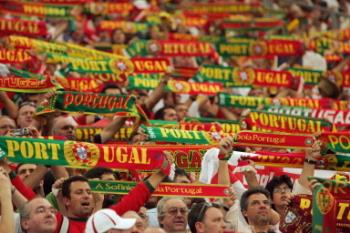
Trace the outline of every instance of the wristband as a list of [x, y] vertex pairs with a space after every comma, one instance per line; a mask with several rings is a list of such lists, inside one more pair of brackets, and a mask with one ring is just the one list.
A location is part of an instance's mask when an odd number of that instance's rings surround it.
[[226, 154], [219, 154], [218, 156], [219, 160], [226, 161], [227, 161], [231, 158], [230, 157], [225, 155]]
[[10, 180], [11, 180], [15, 179], [17, 175], [15, 171], [10, 171], [8, 175], [9, 175]]
[[304, 162], [307, 162], [305, 163], [316, 165], [317, 163], [317, 161], [315, 160], [305, 158]]
[[151, 193], [155, 191], [155, 189], [150, 183], [148, 180], [145, 180], [144, 183], [148, 189]]

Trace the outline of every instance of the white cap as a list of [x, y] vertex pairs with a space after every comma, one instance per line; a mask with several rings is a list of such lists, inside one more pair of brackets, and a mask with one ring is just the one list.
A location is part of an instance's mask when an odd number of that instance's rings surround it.
[[125, 230], [129, 229], [135, 225], [136, 219], [134, 218], [122, 218], [118, 215], [117, 215], [115, 211], [111, 209], [101, 209], [90, 216], [87, 222], [85, 230], [85, 233], [103, 233], [109, 230], [114, 229]]

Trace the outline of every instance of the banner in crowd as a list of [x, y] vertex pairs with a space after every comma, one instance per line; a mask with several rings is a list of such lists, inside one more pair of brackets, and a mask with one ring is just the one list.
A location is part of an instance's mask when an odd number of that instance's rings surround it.
[[31, 55], [30, 55], [28, 51], [21, 49], [0, 49], [0, 63], [10, 64], [23, 63], [31, 61], [33, 59]]
[[125, 33], [134, 33], [147, 31], [151, 25], [152, 24], [140, 22], [122, 21], [124, 20], [118, 21], [107, 20], [103, 20], [99, 22], [98, 28], [101, 30], [112, 31], [118, 29], [122, 30]]
[[350, 220], [348, 216], [349, 210], [350, 200], [349, 196], [350, 188], [350, 184], [348, 180], [329, 180], [318, 178], [316, 178], [321, 184], [316, 187], [313, 191], [313, 199], [312, 210], [313, 214], [312, 221], [312, 233], [318, 233], [337, 232], [342, 233], [349, 232], [350, 228]]
[[129, 95], [109, 95], [92, 93], [76, 92], [63, 92], [59, 91], [61, 92], [56, 92], [56, 95], [50, 98], [48, 102], [43, 103], [42, 105], [37, 108], [37, 115], [48, 113], [56, 111], [79, 113], [92, 114], [108, 115], [131, 116], [138, 116], [138, 114], [135, 103], [135, 96]]
[[224, 57], [239, 56], [267, 57], [276, 56], [301, 56], [303, 53], [304, 46], [302, 42], [297, 40], [280, 40], [274, 39], [276, 40], [271, 40], [255, 42], [251, 43], [237, 43], [221, 42], [216, 44], [217, 53]]
[[324, 120], [320, 119], [309, 118], [296, 116], [291, 116], [280, 114], [271, 113], [262, 111], [256, 111], [252, 110], [249, 114], [244, 121], [247, 124], [248, 128], [253, 130], [264, 129], [273, 131], [278, 132], [284, 132], [306, 134], [310, 134], [318, 132], [327, 132], [332, 131], [332, 124]]
[[149, 170], [159, 169], [162, 165], [165, 156], [161, 150], [127, 145], [121, 145], [119, 146], [96, 144], [81, 142], [57, 140], [51, 140], [27, 138], [5, 137], [1, 137], [0, 143], [1, 157], [7, 157], [11, 162], [22, 163], [28, 163], [48, 165], [59, 166], [68, 166], [77, 168], [81, 167], [93, 167], [97, 166], [122, 169]]
[[[245, 159], [253, 160], [255, 164], [265, 166], [285, 168], [302, 168], [304, 164], [305, 154], [302, 152], [276, 152], [259, 150], [255, 153], [249, 153], [241, 152], [239, 153], [235, 152], [237, 157], [236, 159], [240, 158], [244, 160]], [[332, 154], [328, 154], [322, 156], [315, 165], [315, 169], [327, 170], [346, 171], [350, 171], [348, 164], [350, 160], [349, 156], [338, 155]]]
[[16, 76], [11, 75], [7, 77], [0, 77], [0, 90], [3, 91], [21, 92], [24, 93], [40, 93], [47, 92], [56, 88], [56, 87], [52, 82], [50, 78], [46, 78], [45, 80], [41, 80], [36, 78], [24, 78]]
[[[64, 59], [58, 56], [67, 56], [66, 60], [67, 59], [78, 58], [85, 59], [87, 58], [95, 60], [103, 60], [107, 59], [111, 60], [115, 60], [118, 62], [126, 63], [128, 66], [120, 64], [116, 64], [117, 66], [121, 66], [121, 68], [129, 68], [130, 60], [126, 57], [117, 55], [110, 53], [89, 48], [79, 45], [71, 43], [47, 42], [42, 40], [32, 39], [27, 37], [21, 36], [12, 36], [12, 35], [7, 38], [10, 45], [16, 48], [30, 49], [34, 49], [36, 52], [45, 54], [52, 57], [50, 59], [54, 59], [56, 54], [56, 59]], [[116, 65], [112, 65], [113, 68]]]
[[200, 123], [200, 122], [205, 123], [219, 123], [222, 129], [222, 132], [225, 133], [233, 134], [234, 133], [239, 133], [237, 132], [241, 131], [241, 125], [240, 121], [230, 120], [214, 118], [206, 118], [200, 117], [202, 118], [190, 117], [185, 117], [184, 120], [185, 122], [189, 122]]
[[242, 17], [235, 19], [228, 19], [223, 21], [220, 26], [224, 29], [227, 30], [269, 30], [277, 27], [281, 27], [285, 24], [283, 20], [275, 18], [269, 17], [259, 17], [261, 18], [245, 16], [247, 17]]
[[6, 0], [2, 2], [2, 7], [0, 10], [1, 11], [9, 13], [16, 15], [24, 15], [44, 17], [64, 18], [71, 17], [71, 11], [73, 8], [72, 6], [56, 5], [52, 5], [43, 3], [27, 2], [23, 2]]
[[53, 53], [48, 54], [47, 62], [55, 64], [60, 63], [65, 63], [69, 64], [68, 70], [80, 73], [110, 73], [123, 74], [128, 75], [132, 73], [134, 69], [133, 63], [127, 59], [122, 58], [120, 59], [111, 59], [95, 60], [82, 58], [78, 58], [69, 56], [57, 54]]
[[169, 59], [165, 58], [132, 58], [131, 61], [133, 63], [134, 67], [134, 73], [140, 73], [144, 74], [153, 73], [168, 73], [170, 70], [170, 63]]
[[18, 19], [10, 19], [0, 18], [0, 36], [17, 35], [31, 36], [35, 37], [40, 36], [46, 36], [47, 34], [47, 30], [46, 23], [43, 21], [34, 21]]
[[56, 81], [63, 87], [65, 91], [85, 92], [89, 92], [100, 93], [104, 87], [103, 82], [94, 79], [88, 78], [77, 78], [69, 77], [65, 78], [55, 77]]
[[264, 111], [277, 114], [282, 114], [290, 116], [296, 116], [312, 118], [317, 119], [323, 119], [328, 121], [336, 126], [349, 126], [350, 124], [350, 112], [348, 109], [347, 111], [343, 110], [323, 109], [315, 109], [299, 107], [277, 106], [265, 106]]
[[[165, 89], [174, 93], [183, 94], [196, 95], [200, 94], [209, 95], [215, 95], [219, 92], [223, 91], [223, 87], [220, 83], [198, 82], [190, 82], [172, 79], [167, 82]], [[129, 88], [132, 90], [136, 89], [143, 90], [150, 90], [154, 89], [158, 86], [161, 81], [159, 78], [146, 78], [135, 76], [129, 76], [128, 79]]]
[[249, 87], [254, 86], [261, 86], [284, 87], [295, 88], [298, 84], [298, 78], [292, 76], [290, 72], [286, 71], [278, 71], [259, 69], [246, 68], [244, 69], [211, 65], [203, 65], [199, 70], [195, 78], [201, 81], [214, 81], [223, 83], [226, 87], [240, 87], [245, 86]]
[[288, 70], [293, 76], [298, 77], [296, 76], [303, 77], [305, 87], [317, 85], [320, 81], [323, 74], [323, 71], [311, 69], [309, 69], [305, 67], [292, 67], [294, 68], [289, 68]]
[[163, 145], [139, 145], [109, 144], [97, 144], [82, 142], [63, 140], [52, 140], [36, 138], [0, 137], [0, 158], [7, 157], [11, 162], [22, 163], [30, 163], [57, 166], [67, 166], [76, 168], [100, 166], [118, 169], [127, 169], [144, 170], [148, 171], [152, 170], [159, 169], [164, 159], [164, 150], [172, 155], [177, 166], [188, 171], [199, 171], [201, 167], [201, 163], [202, 157], [207, 150], [213, 146], [206, 145], [189, 145], [185, 147], [182, 145], [173, 145], [169, 146]]
[[151, 55], [171, 57], [182, 56], [195, 56], [200, 57], [213, 56], [215, 51], [211, 44], [206, 42], [193, 41], [187, 41], [165, 40], [137, 40], [129, 45], [129, 46], [126, 50], [128, 54], [132, 57], [138, 55], [144, 56], [147, 55]]
[[328, 143], [328, 149], [334, 152], [342, 154], [349, 154], [350, 156], [350, 132], [346, 131], [348, 132], [330, 132], [324, 133], [321, 135], [321, 139], [326, 143]]
[[311, 148], [315, 140], [313, 136], [307, 135], [300, 135], [284, 133], [269, 133], [250, 131], [241, 131], [234, 137], [235, 144], [242, 146], [254, 147], [261, 147], [284, 148], [289, 148], [302, 149]]
[[234, 14], [243, 13], [249, 13], [256, 12], [261, 10], [260, 4], [257, 2], [248, 4], [246, 3], [236, 3], [238, 2], [233, 3], [231, 2], [228, 6], [227, 3], [195, 3], [184, 5], [183, 8], [184, 13], [200, 14], [219, 13], [236, 13]]
[[[100, 134], [103, 129], [102, 127], [82, 126], [78, 126], [80, 127], [75, 128], [75, 132], [76, 140], [79, 141], [84, 141], [93, 142], [94, 136], [98, 134]], [[133, 127], [121, 127], [116, 133], [109, 141], [115, 142], [116, 141], [120, 141], [124, 142], [129, 140], [131, 135], [133, 131]]]
[[227, 107], [246, 108], [255, 109], [262, 106], [269, 106], [271, 105], [282, 106], [303, 107], [319, 109], [322, 108], [329, 108], [333, 107], [336, 109], [342, 110], [347, 108], [349, 103], [348, 101], [333, 101], [330, 99], [318, 99], [296, 98], [272, 98], [266, 97], [246, 96], [232, 95], [225, 93], [218, 93], [219, 101], [219, 105], [222, 106]]
[[161, 142], [180, 143], [191, 144], [213, 144], [214, 141], [212, 136], [207, 132], [199, 131], [192, 131], [176, 129], [157, 127], [147, 127], [143, 125], [142, 124], [142, 128], [148, 136], [148, 140], [150, 141]]
[[112, 2], [114, 1], [106, 2], [100, 2], [92, 1], [85, 7], [87, 11], [88, 11], [93, 14], [97, 15], [116, 14], [120, 14], [125, 15], [129, 13], [133, 10], [134, 6], [133, 3], [129, 2]]
[[[192, 198], [227, 198], [229, 195], [229, 191], [228, 186], [222, 185], [218, 185], [210, 184], [210, 185], [191, 183], [192, 184], [176, 183], [162, 183], [157, 186], [156, 190], [152, 194], [152, 196], [180, 196]], [[89, 182], [92, 192], [96, 192], [100, 193], [111, 194], [127, 195], [137, 184], [136, 182], [120, 181], [107, 181], [89, 180]]]

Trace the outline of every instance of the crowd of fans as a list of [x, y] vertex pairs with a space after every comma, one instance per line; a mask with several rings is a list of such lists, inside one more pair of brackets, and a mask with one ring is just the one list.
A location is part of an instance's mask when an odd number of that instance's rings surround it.
[[[102, 167], [85, 169], [22, 163], [12, 163], [11, 159], [3, 158], [0, 162], [0, 232], [53, 233], [101, 233], [105, 232], [142, 233], [214, 233], [233, 232], [237, 233], [288, 232], [279, 228], [286, 219], [286, 212], [300, 195], [311, 195], [316, 182], [310, 182], [307, 178], [315, 175], [315, 163], [321, 156], [321, 143], [317, 139], [312, 147], [305, 151], [305, 161], [297, 180], [293, 180], [287, 175], [275, 176], [263, 187], [259, 184], [254, 163], [250, 161], [243, 171], [244, 181], [236, 177], [227, 162], [234, 150], [255, 151], [254, 147], [236, 148], [232, 136], [221, 139], [214, 150], [210, 148], [206, 153], [218, 157], [217, 184], [230, 186], [227, 198], [212, 199], [180, 197], [156, 197], [151, 195], [161, 182], [188, 183], [198, 183], [199, 174], [172, 167], [174, 176], [162, 169], [144, 177], [127, 195], [104, 194], [92, 192], [88, 181], [92, 179], [111, 181], [136, 181], [133, 172]], [[7, 19], [45, 20], [49, 34], [34, 39], [52, 42], [73, 43], [94, 49], [126, 56], [126, 52], [112, 51], [115, 47], [125, 48], [139, 40], [170, 40], [175, 34], [197, 38], [208, 36], [227, 38], [248, 38], [257, 40], [270, 36], [280, 36], [285, 34], [310, 41], [322, 32], [345, 29], [349, 26], [350, 1], [343, 0], [273, 1], [200, 1], [161, 0], [141, 1], [121, 1], [132, 6], [131, 11], [106, 14], [99, 14], [99, 3], [120, 1], [82, 0], [71, 6], [70, 18], [55, 18], [13, 14], [0, 2], [0, 18]], [[57, 112], [36, 116], [36, 107], [56, 95], [55, 89], [44, 93], [25, 93], [0, 91], [0, 136], [23, 137], [23, 129], [27, 129], [25, 137], [60, 137], [66, 140], [77, 140], [75, 128], [103, 122], [103, 128], [90, 142], [102, 144], [115, 142], [114, 135], [124, 126], [137, 125], [135, 118], [121, 116], [107, 117], [102, 115], [76, 114]], [[138, 103], [149, 119], [180, 122], [189, 117], [239, 120], [248, 114], [247, 110], [220, 106], [217, 96], [177, 94], [165, 89], [169, 80], [189, 80], [171, 72], [161, 76], [158, 86], [153, 90], [130, 90], [127, 83], [105, 82], [99, 93], [111, 95], [135, 95]], [[271, 58], [237, 57], [226, 58], [183, 56], [169, 57], [171, 70], [184, 69], [198, 69], [203, 65], [223, 65], [228, 67], [255, 68], [274, 70], [283, 70], [296, 64], [322, 71], [332, 70], [349, 71], [347, 54], [330, 49], [321, 54], [306, 48], [304, 54], [295, 58], [283, 58], [275, 56]], [[231, 31], [219, 26], [223, 18], [207, 19], [206, 27], [186, 26], [177, 16], [180, 12], [200, 3], [217, 4], [257, 4], [263, 8], [249, 17], [261, 17], [270, 12], [283, 15], [284, 25], [264, 31], [258, 29]], [[298, 89], [284, 88], [254, 87], [224, 88], [227, 93], [249, 96], [306, 98], [319, 99], [349, 100], [349, 90], [323, 77], [318, 84], [311, 88], [306, 88], [301, 84]], [[1, 79], [11, 73], [13, 68], [60, 80], [64, 77], [85, 78], [84, 74], [68, 70], [68, 63], [47, 63], [48, 55], [32, 48], [29, 53], [36, 58], [27, 63], [9, 64], [0, 64]], [[100, 22], [104, 20], [145, 23], [148, 15], [158, 18], [157, 23], [150, 23], [142, 30], [130, 29], [122, 27], [111, 30], [100, 30]], [[137, 126], [127, 140], [119, 143], [139, 145], [152, 144], [143, 130]], [[304, 222], [295, 227], [295, 232], [311, 232], [311, 222]], [[7, 35], [0, 34], [0, 48], [8, 48]], [[165, 152], [167, 167], [174, 163], [174, 158]], [[33, 1], [51, 5], [60, 1], [53, 0], [41, 1]], [[329, 55], [335, 55], [340, 59], [327, 61]], [[296, 27], [290, 22], [298, 22]], [[280, 152], [290, 152], [283, 148]]]

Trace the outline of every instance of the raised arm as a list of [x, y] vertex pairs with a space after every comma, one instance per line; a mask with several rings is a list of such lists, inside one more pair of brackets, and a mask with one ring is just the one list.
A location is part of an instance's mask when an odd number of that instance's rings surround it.
[[14, 212], [13, 210], [11, 192], [11, 183], [9, 179], [6, 174], [6, 171], [2, 168], [0, 168], [0, 197], [1, 211], [0, 228], [0, 232], [15, 232]]

